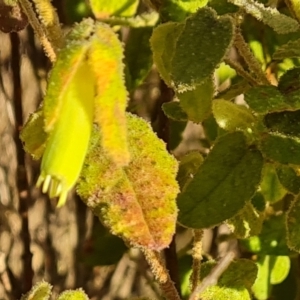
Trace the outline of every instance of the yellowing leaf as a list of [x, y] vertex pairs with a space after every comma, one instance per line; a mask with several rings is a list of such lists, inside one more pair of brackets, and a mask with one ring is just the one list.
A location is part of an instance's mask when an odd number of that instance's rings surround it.
[[122, 57], [123, 59], [123, 51], [121, 43], [112, 29], [108, 26], [104, 24], [96, 24], [95, 31], [95, 35], [91, 41], [91, 48], [89, 52], [89, 63], [95, 75], [96, 79], [95, 117], [96, 122], [99, 124], [101, 130], [102, 142], [103, 147], [111, 158], [113, 162], [119, 166], [124, 166], [128, 164], [130, 159], [127, 142], [126, 121], [125, 112], [127, 104], [127, 92], [124, 81]]
[[163, 142], [157, 138], [148, 124], [143, 120], [128, 113], [127, 117], [129, 149], [132, 157], [130, 164], [122, 169], [114, 164], [101, 146], [100, 132], [95, 129], [91, 140], [91, 144], [79, 182], [77, 192], [84, 201], [110, 230], [114, 234], [118, 235], [131, 245], [159, 250], [168, 246], [175, 231], [177, 212], [175, 199], [179, 189], [178, 184], [175, 179], [177, 170], [177, 162], [166, 150]]

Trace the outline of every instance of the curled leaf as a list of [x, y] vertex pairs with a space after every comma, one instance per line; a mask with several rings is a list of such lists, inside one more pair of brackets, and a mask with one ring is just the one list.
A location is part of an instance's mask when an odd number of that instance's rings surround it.
[[177, 171], [177, 162], [166, 150], [163, 142], [159, 140], [150, 127], [145, 121], [131, 114], [127, 114], [129, 148], [132, 159], [127, 167], [121, 168], [113, 164], [101, 145], [101, 133], [96, 128], [92, 136], [90, 149], [86, 158], [77, 189], [78, 193], [83, 200], [110, 230], [114, 234], [118, 235], [131, 245], [159, 250], [168, 246], [175, 231], [177, 212], [175, 199], [179, 189], [175, 179]]

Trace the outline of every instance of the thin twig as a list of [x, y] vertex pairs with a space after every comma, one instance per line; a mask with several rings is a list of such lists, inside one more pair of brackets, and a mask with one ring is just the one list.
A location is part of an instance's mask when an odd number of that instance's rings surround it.
[[251, 76], [251, 74], [244, 70], [242, 66], [237, 62], [232, 60], [228, 57], [225, 57], [224, 60], [225, 63], [234, 69], [237, 73], [238, 74], [244, 78], [251, 84], [255, 86], [260, 84], [259, 83], [255, 78]]
[[241, 33], [241, 29], [237, 26], [235, 33], [235, 37], [234, 44], [236, 48], [239, 53], [243, 58], [247, 64], [251, 73], [255, 75], [259, 81], [263, 84], [270, 85], [270, 83], [266, 77], [266, 75], [262, 70], [261, 64], [260, 63], [255, 57], [251, 51], [249, 47]]
[[[197, 287], [199, 282], [201, 266], [202, 254], [202, 246], [203, 230], [194, 230], [194, 237], [192, 253], [193, 261], [191, 279], [190, 277], [191, 285], [191, 292], [193, 293], [194, 291]], [[196, 299], [197, 298], [193, 299], [196, 300]]]
[[205, 277], [201, 284], [196, 288], [189, 298], [189, 300], [193, 300], [200, 296], [208, 287], [217, 284], [218, 280], [220, 277], [228, 267], [234, 258], [236, 254], [232, 251], [231, 251], [226, 254], [212, 270], [209, 275]]
[[167, 300], [180, 300], [180, 297], [174, 284], [171, 279], [167, 269], [166, 268], [159, 253], [152, 250], [146, 249], [141, 249], [147, 261], [156, 280], [159, 284], [162, 291]]
[[56, 54], [54, 48], [49, 40], [47, 36], [45, 27], [44, 26], [39, 20], [33, 9], [31, 2], [28, 0], [19, 0], [19, 2], [25, 14], [27, 15], [29, 22], [38, 38], [43, 47], [46, 54], [49, 58], [52, 63], [55, 62], [56, 58]]

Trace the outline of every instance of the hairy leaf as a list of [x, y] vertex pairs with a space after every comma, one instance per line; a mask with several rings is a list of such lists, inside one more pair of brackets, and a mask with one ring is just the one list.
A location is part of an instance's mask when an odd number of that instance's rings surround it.
[[299, 23], [294, 19], [285, 15], [280, 13], [276, 8], [266, 7], [263, 4], [253, 0], [229, 0], [229, 2], [243, 8], [246, 12], [254, 17], [260, 21], [261, 21], [275, 30], [278, 34], [284, 34], [299, 31], [300, 27]]
[[287, 43], [281, 46], [277, 49], [273, 55], [273, 59], [276, 60], [282, 60], [286, 58], [295, 58], [300, 57], [300, 39], [296, 39], [298, 40], [291, 40]]
[[294, 194], [295, 195], [299, 194], [300, 190], [300, 176], [297, 172], [295, 168], [288, 166], [281, 165], [276, 168], [276, 169], [278, 177], [281, 183], [289, 192]]
[[196, 85], [200, 84], [209, 76], [211, 76], [216, 68], [221, 62], [231, 44], [234, 30], [232, 21], [228, 16], [217, 17], [217, 16], [214, 10], [207, 8], [202, 8], [186, 19], [184, 27], [179, 36], [177, 41], [174, 55], [172, 58], [171, 70], [172, 80], [175, 86], [180, 92], [189, 89], [194, 89]]
[[287, 103], [292, 107], [296, 109], [300, 107], [300, 68], [296, 68], [289, 70], [281, 77], [279, 81], [278, 88], [282, 94], [284, 94]]
[[[235, 300], [250, 300], [251, 298], [249, 291], [255, 280], [257, 273], [257, 268], [254, 262], [244, 259], [240, 259], [232, 262], [229, 266], [224, 272], [219, 279], [217, 285], [209, 287], [201, 294], [201, 299], [206, 300], [222, 300], [226, 299]], [[202, 280], [209, 274], [216, 265], [216, 262], [212, 261], [209, 261], [201, 265], [201, 272], [200, 276]]]
[[188, 120], [188, 116], [184, 110], [181, 107], [179, 102], [166, 102], [168, 103], [163, 103], [162, 108], [163, 111], [166, 116], [171, 119], [177, 121], [186, 121]]
[[175, 199], [179, 189], [175, 178], [177, 171], [177, 161], [167, 153], [164, 143], [158, 139], [146, 122], [135, 116], [127, 114], [129, 150], [133, 159], [127, 167], [123, 169], [113, 164], [102, 147], [100, 141], [100, 132], [96, 129], [92, 137], [92, 143], [78, 185], [78, 193], [84, 201], [110, 230], [114, 234], [118, 235], [131, 245], [150, 248], [158, 250], [168, 246], [175, 231], [177, 211]]
[[21, 300], [33, 300], [31, 299], [38, 300], [47, 300], [50, 298], [52, 287], [50, 284], [44, 281], [42, 281], [35, 284], [28, 293], [22, 296]]
[[231, 102], [220, 99], [213, 101], [212, 105], [213, 109], [213, 114], [219, 126], [224, 129], [228, 131], [235, 131], [239, 130], [243, 131], [247, 133], [251, 133], [255, 123], [255, 118], [249, 109], [244, 106], [235, 104]]
[[69, 290], [65, 291], [58, 296], [57, 300], [89, 300], [88, 296], [85, 293], [82, 289], [78, 289], [76, 290]]
[[292, 137], [285, 135], [277, 133], [265, 133], [261, 138], [260, 142], [259, 147], [265, 157], [274, 161], [284, 164], [293, 164], [300, 165], [300, 138]]
[[269, 130], [273, 132], [277, 132], [291, 136], [300, 138], [300, 125], [299, 121], [300, 115], [300, 110], [295, 110], [297, 111], [284, 111], [276, 113], [272, 113], [265, 115], [264, 120], [263, 120], [265, 125]]
[[139, 2], [138, 0], [122, 0], [124, 1], [116, 0], [109, 0], [111, 1], [103, 0], [89, 0], [89, 3], [94, 14], [96, 18], [100, 19], [104, 19], [109, 17], [112, 16], [119, 16], [128, 17], [134, 15], [137, 9]]
[[247, 201], [249, 201], [254, 194], [260, 180], [263, 161], [260, 152], [253, 148], [247, 146], [245, 136], [239, 132], [233, 132], [225, 135], [219, 138], [211, 151], [200, 167], [190, 183], [178, 197], [179, 215], [179, 222], [186, 227], [197, 228], [207, 228], [218, 224], [232, 217], [242, 209]]
[[287, 213], [286, 218], [287, 238], [287, 244], [289, 248], [295, 251], [300, 252], [300, 240], [299, 236], [300, 226], [299, 220], [300, 216], [300, 203], [299, 198], [299, 194], [294, 200], [291, 205]]
[[246, 238], [250, 236], [257, 235], [261, 232], [263, 220], [263, 215], [256, 210], [251, 203], [252, 202], [247, 202], [244, 208], [235, 216], [226, 221], [226, 222], [230, 229], [234, 234], [237, 238], [242, 239]]
[[98, 23], [95, 28], [95, 34], [91, 41], [91, 48], [89, 52], [89, 62], [90, 66], [94, 72], [96, 79], [95, 116], [95, 121], [99, 124], [101, 131], [103, 147], [116, 165], [120, 166], [124, 166], [128, 164], [130, 159], [130, 155], [128, 151], [127, 141], [126, 122], [125, 112], [127, 104], [127, 91], [125, 86], [123, 68], [123, 53], [122, 44], [112, 29], [107, 25]]
[[258, 113], [263, 114], [278, 111], [282, 111], [291, 107], [285, 101], [284, 97], [276, 87], [272, 86], [258, 86], [252, 88], [245, 93], [245, 100], [252, 110]]
[[276, 202], [280, 200], [285, 196], [287, 192], [281, 184], [277, 176], [276, 169], [275, 171], [275, 166], [272, 164], [265, 164], [263, 169], [262, 176], [262, 180], [260, 186], [260, 191], [264, 197], [265, 201], [274, 202]]
[[160, 75], [167, 85], [171, 86], [171, 76], [170, 78], [171, 64], [172, 57], [174, 54], [175, 48], [178, 37], [183, 29], [185, 24], [172, 22], [167, 22], [169, 23], [162, 24], [156, 27], [153, 31], [150, 41], [151, 46], [153, 54], [153, 59], [156, 66], [160, 74]]
[[196, 123], [200, 123], [209, 116], [211, 112], [212, 100], [215, 90], [214, 82], [212, 77], [208, 77], [199, 85], [193, 90], [188, 90], [181, 93], [177, 93], [177, 96], [180, 101], [180, 105], [187, 114], [188, 115], [188, 119]]
[[191, 181], [198, 170], [203, 161], [203, 157], [202, 156], [199, 152], [193, 151], [184, 156], [180, 161], [178, 174], [177, 175], [177, 180], [179, 184], [181, 191], [183, 191], [184, 187], [187, 186], [190, 181]]

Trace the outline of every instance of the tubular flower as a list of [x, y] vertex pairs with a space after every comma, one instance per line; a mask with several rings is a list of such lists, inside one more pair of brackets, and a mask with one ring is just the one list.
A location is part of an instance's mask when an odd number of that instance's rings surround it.
[[[75, 184], [82, 167], [88, 147], [93, 124], [95, 83], [94, 76], [87, 64], [82, 60], [72, 79], [67, 83], [56, 119], [49, 134], [41, 165], [41, 172], [36, 186], [42, 186], [42, 191], [49, 194], [50, 197], [59, 197], [58, 207], [62, 206], [65, 202], [69, 191]], [[52, 89], [56, 87], [51, 86]]]

